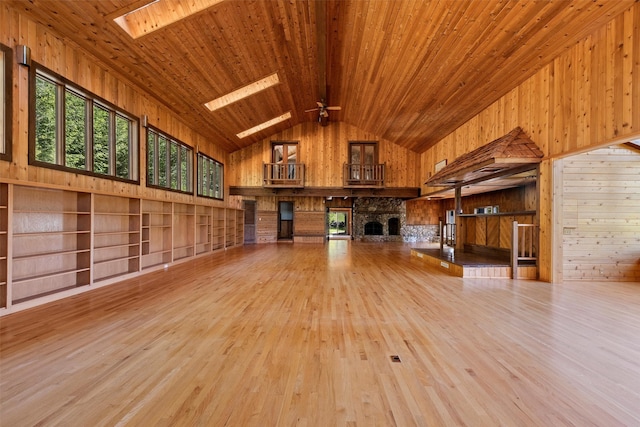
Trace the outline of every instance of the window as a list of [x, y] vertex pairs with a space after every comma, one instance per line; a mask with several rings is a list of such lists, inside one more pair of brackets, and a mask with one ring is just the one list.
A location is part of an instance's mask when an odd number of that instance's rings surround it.
[[274, 142], [272, 146], [273, 175], [272, 179], [289, 179], [291, 180], [299, 178], [296, 176], [297, 150], [298, 144], [295, 142]]
[[208, 197], [218, 199], [223, 199], [224, 179], [224, 168], [223, 164], [201, 153], [198, 153], [198, 196]]
[[147, 130], [147, 186], [159, 187], [179, 192], [189, 193], [193, 193], [192, 177], [193, 175], [193, 149], [185, 144], [148, 125]]
[[375, 172], [373, 168], [377, 163], [377, 142], [349, 142], [349, 161], [350, 165], [349, 170], [349, 180], [371, 180]]
[[11, 76], [12, 68], [11, 60], [12, 56], [12, 52], [10, 48], [0, 44], [0, 159], [7, 160], [11, 160], [11, 144], [10, 146], [11, 135], [12, 92], [11, 94], [12, 80]]
[[112, 106], [105, 101], [69, 83], [53, 73], [39, 66], [34, 68], [32, 84], [32, 114], [34, 118], [32, 127], [30, 147], [30, 162], [38, 165], [76, 172], [104, 176], [127, 181], [138, 182], [138, 121], [131, 115]]

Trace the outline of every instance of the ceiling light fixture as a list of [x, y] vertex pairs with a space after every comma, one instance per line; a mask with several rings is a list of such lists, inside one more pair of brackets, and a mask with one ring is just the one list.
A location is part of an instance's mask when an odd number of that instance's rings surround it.
[[134, 39], [138, 38], [192, 15], [223, 1], [224, 0], [191, 0], [188, 2], [181, 0], [154, 0], [145, 3], [141, 6], [113, 19], [117, 25], [118, 25]]
[[221, 108], [262, 91], [275, 85], [279, 84], [279, 78], [277, 72], [264, 78], [247, 85], [227, 94], [206, 103], [205, 105], [211, 112]]
[[258, 132], [279, 123], [291, 118], [291, 114], [292, 113], [288, 112], [283, 114], [268, 121], [253, 127], [237, 134], [236, 136], [241, 139]]

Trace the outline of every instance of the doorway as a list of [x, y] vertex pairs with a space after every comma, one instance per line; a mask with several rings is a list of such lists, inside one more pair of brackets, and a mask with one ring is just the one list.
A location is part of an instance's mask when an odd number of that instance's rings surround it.
[[327, 223], [328, 227], [328, 234], [329, 238], [337, 239], [344, 238], [351, 238], [351, 209], [329, 208]]
[[293, 202], [288, 202], [280, 201], [278, 207], [278, 240], [293, 240]]
[[256, 201], [248, 200], [243, 201], [244, 217], [244, 244], [256, 244]]

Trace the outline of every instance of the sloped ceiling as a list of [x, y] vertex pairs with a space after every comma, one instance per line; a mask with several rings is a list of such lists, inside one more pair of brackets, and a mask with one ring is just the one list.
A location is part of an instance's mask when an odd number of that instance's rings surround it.
[[[423, 152], [579, 41], [631, 6], [635, 0], [440, 0], [436, 1], [328, 0], [225, 0], [134, 40], [114, 22], [114, 18], [148, 2], [144, 0], [3, 0], [0, 7], [12, 7], [86, 49], [129, 80], [156, 95], [188, 124], [231, 152], [305, 121], [317, 121], [317, 112], [304, 113], [324, 95], [328, 104], [342, 106], [342, 111], [330, 111], [330, 121], [343, 121], [419, 153]], [[203, 104], [277, 71], [281, 84], [212, 113]], [[289, 111], [291, 119], [242, 140], [235, 134]]]

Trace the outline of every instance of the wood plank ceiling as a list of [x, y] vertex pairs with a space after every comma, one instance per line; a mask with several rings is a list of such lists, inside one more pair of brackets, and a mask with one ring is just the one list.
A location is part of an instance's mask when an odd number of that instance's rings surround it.
[[[4, 0], [3, 5], [15, 8], [88, 50], [133, 83], [150, 90], [186, 122], [231, 152], [302, 122], [318, 120], [317, 112], [306, 113], [325, 93], [329, 104], [342, 106], [342, 111], [330, 111], [330, 121], [343, 121], [419, 153], [424, 151], [551, 61], [556, 56], [631, 6], [634, 0], [518, 0], [396, 0], [262, 0], [248, 1], [226, 0], [134, 40], [114, 22], [114, 18], [151, 0], [85, 0], [63, 1], [37, 0]], [[275, 72], [279, 74], [281, 84], [212, 113], [203, 106], [207, 102]], [[242, 140], [236, 134], [291, 110], [291, 119]]]

